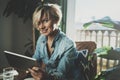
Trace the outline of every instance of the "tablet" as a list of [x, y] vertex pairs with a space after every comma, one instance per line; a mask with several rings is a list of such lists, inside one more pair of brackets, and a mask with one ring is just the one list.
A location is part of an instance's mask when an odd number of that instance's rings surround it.
[[36, 59], [23, 55], [16, 53], [8, 51], [4, 51], [6, 57], [8, 62], [11, 67], [14, 67], [21, 70], [27, 70], [28, 68], [32, 68], [32, 67], [37, 65], [37, 63]]

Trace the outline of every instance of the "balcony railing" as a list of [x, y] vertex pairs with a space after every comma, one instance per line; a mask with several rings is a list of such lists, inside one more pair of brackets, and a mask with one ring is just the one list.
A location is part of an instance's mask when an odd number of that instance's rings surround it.
[[[120, 47], [120, 32], [116, 30], [77, 30], [76, 35], [77, 39], [76, 37], [76, 41], [92, 41], [96, 42], [97, 46], [97, 48], [99, 48], [105, 46], [109, 46], [115, 48], [116, 48]], [[101, 58], [98, 57], [97, 62], [98, 68], [98, 72], [102, 70], [104, 70], [114, 66], [118, 64], [119, 61], [117, 60], [110, 60], [106, 59], [108, 60]]]
[[80, 41], [94, 41], [98, 44], [97, 45], [98, 48], [104, 46], [119, 47], [120, 47], [120, 32], [116, 30], [77, 30], [77, 40]]

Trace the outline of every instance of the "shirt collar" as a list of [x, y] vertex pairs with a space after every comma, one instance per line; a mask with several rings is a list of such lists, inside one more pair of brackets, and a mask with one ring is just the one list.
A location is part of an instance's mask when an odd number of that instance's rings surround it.
[[61, 32], [59, 29], [58, 32], [56, 35], [54, 39], [51, 47], [55, 47], [55, 42], [60, 38], [60, 34]]
[[[54, 39], [51, 47], [55, 47], [55, 42], [59, 39], [61, 32], [60, 28], [59, 30], [58, 28], [58, 33], [56, 35]], [[47, 40], [46, 36], [42, 35], [41, 34], [42, 38], [42, 42], [45, 43], [47, 42]]]

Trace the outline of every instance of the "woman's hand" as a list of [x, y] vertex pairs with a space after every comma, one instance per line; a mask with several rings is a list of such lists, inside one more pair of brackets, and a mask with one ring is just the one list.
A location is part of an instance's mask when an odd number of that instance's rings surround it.
[[42, 79], [44, 76], [44, 71], [38, 67], [33, 67], [31, 70], [30, 68], [28, 69], [32, 76], [35, 80], [42, 80]]

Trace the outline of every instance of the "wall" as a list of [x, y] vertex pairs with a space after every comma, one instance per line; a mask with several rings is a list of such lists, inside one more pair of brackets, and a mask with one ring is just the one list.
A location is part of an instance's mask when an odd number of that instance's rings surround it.
[[67, 3], [68, 1], [67, 6], [67, 15], [66, 28], [66, 32], [67, 36], [68, 36], [73, 40], [75, 41], [76, 38], [75, 35], [76, 32], [74, 31], [76, 30], [75, 27], [75, 0], [68, 0]]
[[17, 15], [13, 14], [7, 17], [5, 17], [2, 15], [8, 1], [9, 0], [0, 0], [0, 67], [6, 65], [7, 63], [7, 62], [3, 53], [4, 50], [7, 50], [15, 52], [20, 54], [24, 54], [25, 50], [26, 52], [25, 44], [26, 44], [32, 40], [32, 24], [31, 20], [29, 20], [25, 23], [23, 23], [23, 19], [20, 18], [19, 19]]

